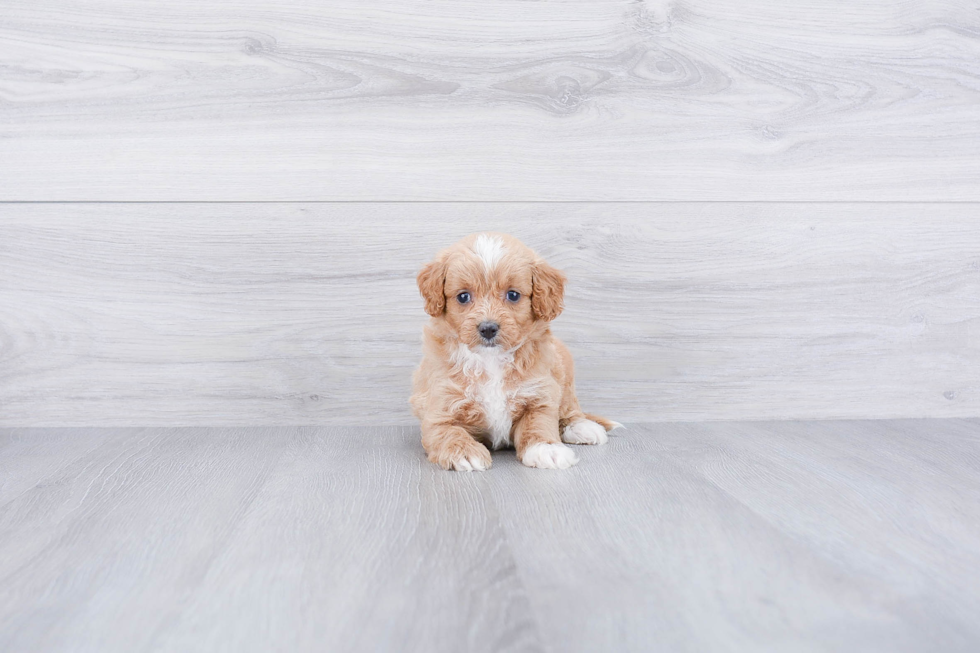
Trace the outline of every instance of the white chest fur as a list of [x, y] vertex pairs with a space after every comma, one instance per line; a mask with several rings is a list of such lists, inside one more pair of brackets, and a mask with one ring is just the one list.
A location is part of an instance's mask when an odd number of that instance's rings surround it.
[[485, 417], [487, 430], [494, 448], [499, 448], [510, 444], [510, 433], [512, 426], [512, 414], [513, 402], [519, 390], [506, 390], [505, 379], [508, 371], [513, 362], [513, 354], [498, 347], [478, 347], [471, 349], [463, 345], [459, 345], [453, 355], [453, 362], [468, 380], [466, 391], [467, 397], [473, 400], [481, 407]]

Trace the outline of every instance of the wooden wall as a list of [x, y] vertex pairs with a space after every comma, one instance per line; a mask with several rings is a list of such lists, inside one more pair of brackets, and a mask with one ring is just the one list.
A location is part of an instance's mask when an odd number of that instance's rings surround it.
[[471, 231], [497, 229], [519, 235], [570, 274], [568, 309], [554, 327], [576, 353], [584, 404], [622, 421], [980, 415], [980, 12], [966, 2], [695, 0], [513, 0], [357, 1], [9, 0], [0, 21], [0, 425], [410, 423], [406, 401], [423, 315], [412, 278], [434, 251]]
[[979, 201], [980, 13], [970, 1], [736, 0], [374, 0], [224, 0], [216, 3], [181, 0], [5, 0], [0, 28], [0, 180], [0, 200], [503, 200], [858, 200]]
[[974, 204], [595, 203], [7, 204], [0, 225], [5, 236], [0, 247], [0, 418], [4, 424], [336, 424], [411, 423], [407, 401], [411, 371], [418, 359], [424, 314], [413, 276], [437, 249], [472, 231], [490, 229], [516, 233], [569, 275], [567, 309], [553, 327], [577, 356], [580, 394], [586, 407], [624, 421], [791, 418], [957, 416], [980, 415], [980, 231]]

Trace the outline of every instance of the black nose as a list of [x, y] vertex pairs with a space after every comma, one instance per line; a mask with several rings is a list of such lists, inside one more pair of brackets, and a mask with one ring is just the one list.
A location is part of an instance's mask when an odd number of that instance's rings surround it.
[[483, 321], [478, 326], [478, 331], [483, 338], [489, 340], [493, 339], [499, 331], [499, 326], [496, 322], [488, 321]]

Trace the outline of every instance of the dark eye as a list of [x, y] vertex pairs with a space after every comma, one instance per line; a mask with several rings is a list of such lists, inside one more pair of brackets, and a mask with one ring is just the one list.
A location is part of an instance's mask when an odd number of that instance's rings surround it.
[[508, 301], [516, 302], [520, 299], [521, 295], [518, 291], [513, 290], [509, 290], [506, 296]]
[[470, 294], [467, 292], [462, 292], [457, 295], [456, 300], [461, 304], [466, 304], [470, 302], [471, 298]]

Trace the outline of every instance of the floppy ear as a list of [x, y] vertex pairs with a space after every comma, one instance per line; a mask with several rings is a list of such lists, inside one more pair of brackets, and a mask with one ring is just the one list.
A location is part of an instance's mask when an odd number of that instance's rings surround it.
[[565, 274], [540, 259], [533, 264], [532, 271], [532, 288], [531, 305], [535, 318], [550, 321], [556, 318], [563, 311], [563, 303], [564, 287], [566, 279]]
[[417, 276], [417, 281], [420, 292], [424, 299], [426, 312], [433, 317], [438, 317], [444, 313], [446, 304], [444, 290], [446, 272], [447, 268], [445, 257], [441, 257], [425, 265]]

